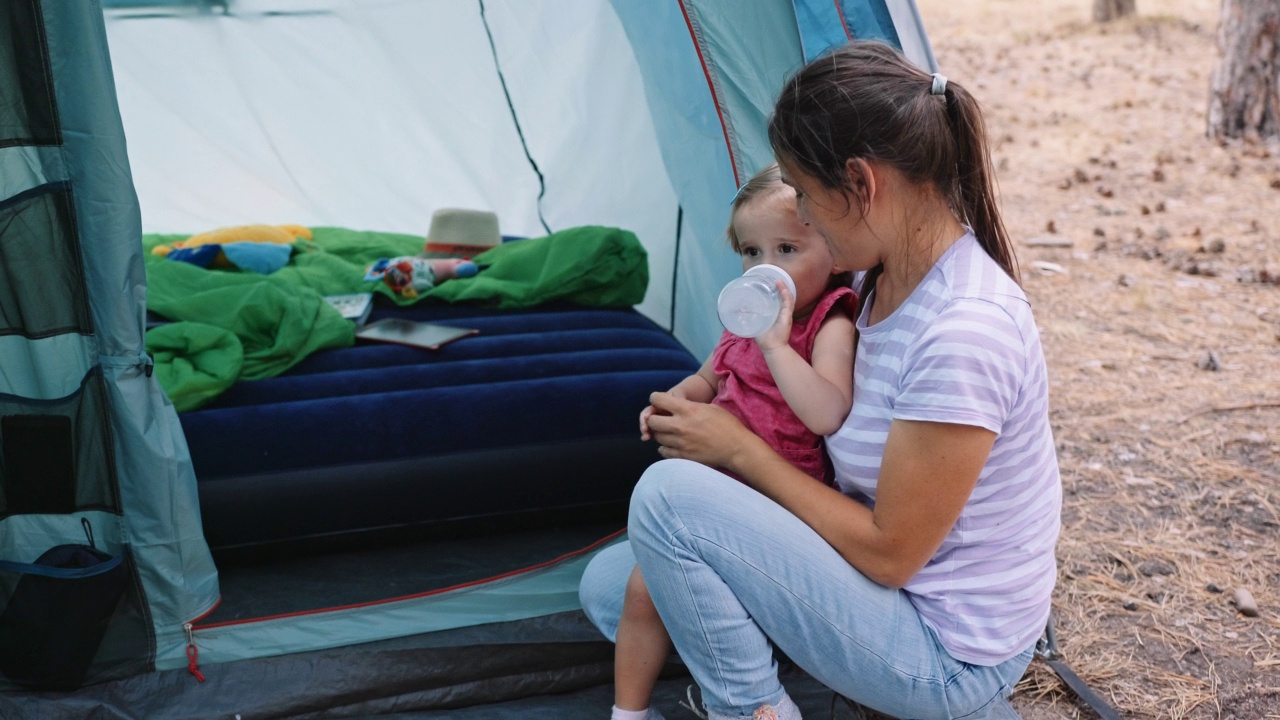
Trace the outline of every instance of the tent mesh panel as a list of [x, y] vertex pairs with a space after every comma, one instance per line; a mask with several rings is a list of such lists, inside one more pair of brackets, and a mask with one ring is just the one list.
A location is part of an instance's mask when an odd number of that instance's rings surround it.
[[10, 0], [0, 4], [0, 147], [19, 145], [56, 145], [62, 142], [57, 117], [41, 8], [38, 0]]
[[18, 334], [30, 338], [41, 338], [64, 333], [90, 334], [92, 328], [70, 189], [65, 183], [49, 183], [0, 202], [0, 335]]
[[65, 514], [88, 510], [120, 511], [110, 431], [106, 423], [105, 390], [100, 370], [96, 367], [87, 374], [78, 390], [68, 397], [56, 400], [30, 400], [0, 394], [0, 518], [27, 513]]

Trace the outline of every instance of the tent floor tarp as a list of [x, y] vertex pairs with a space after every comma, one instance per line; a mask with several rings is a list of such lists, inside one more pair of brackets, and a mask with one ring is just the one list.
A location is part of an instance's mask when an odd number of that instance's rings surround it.
[[[0, 694], [0, 718], [63, 719], [316, 718], [385, 717], [412, 718], [555, 718], [570, 720], [606, 717], [612, 698], [613, 648], [577, 609], [507, 622], [493, 622], [324, 650], [200, 665], [201, 682], [187, 668], [154, 672], [90, 685], [73, 692], [9, 692]], [[456, 586], [534, 566], [582, 550], [618, 532], [617, 517], [548, 526], [515, 528], [502, 534], [463, 533], [408, 542], [403, 538], [369, 538], [361, 545], [316, 551], [314, 546], [218, 554], [223, 603], [199, 624], [209, 627], [332, 608]], [[785, 668], [784, 681], [808, 717], [829, 717], [833, 694], [796, 668]], [[679, 706], [692, 682], [684, 668], [674, 660], [667, 668], [654, 701], [668, 718], [695, 717]]]
[[[528, 620], [469, 628], [339, 649], [213, 665], [203, 668], [205, 682], [198, 682], [186, 669], [163, 671], [90, 686], [72, 693], [0, 694], [0, 717], [13, 718], [125, 720], [333, 718], [393, 717], [408, 720], [597, 720], [607, 717], [612, 700], [613, 645], [603, 640], [579, 610]], [[802, 671], [784, 662], [780, 677], [807, 718], [851, 717], [832, 692]], [[654, 705], [670, 720], [696, 717], [680, 704], [685, 703], [692, 681], [683, 667], [672, 661], [655, 691]]]

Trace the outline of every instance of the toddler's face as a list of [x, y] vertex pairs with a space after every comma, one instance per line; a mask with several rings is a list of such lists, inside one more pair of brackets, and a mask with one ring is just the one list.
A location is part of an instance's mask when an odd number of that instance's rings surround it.
[[739, 241], [743, 270], [762, 264], [773, 264], [786, 270], [796, 285], [797, 293], [795, 306], [797, 314], [802, 314], [813, 306], [826, 288], [831, 275], [838, 272], [824, 238], [813, 228], [801, 221], [797, 213], [795, 193], [791, 188], [785, 187], [751, 200], [736, 211], [733, 220], [734, 229]]

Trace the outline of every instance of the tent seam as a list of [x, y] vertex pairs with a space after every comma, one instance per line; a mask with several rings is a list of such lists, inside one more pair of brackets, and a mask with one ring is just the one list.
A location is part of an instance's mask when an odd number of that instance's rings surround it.
[[690, 32], [699, 61], [703, 69], [725, 140], [726, 148], [734, 178], [734, 188], [740, 187], [741, 181], [734, 150], [734, 133], [723, 111], [716, 88], [719, 84], [713, 74], [711, 67], [707, 60], [707, 54], [703, 50], [705, 43], [701, 27], [687, 8], [685, 0], [680, 0], [680, 6]]

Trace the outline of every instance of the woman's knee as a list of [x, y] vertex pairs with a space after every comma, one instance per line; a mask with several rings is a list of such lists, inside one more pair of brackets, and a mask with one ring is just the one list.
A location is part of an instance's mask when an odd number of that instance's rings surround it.
[[714, 482], [716, 478], [729, 479], [718, 471], [693, 461], [678, 459], [669, 459], [659, 461], [649, 466], [638, 481], [631, 496], [628, 527], [631, 533], [647, 532], [665, 524], [667, 520], [680, 513], [681, 508], [689, 499], [706, 491], [708, 483]]
[[641, 476], [632, 492], [631, 505], [633, 509], [638, 505], [646, 506], [664, 494], [665, 485], [674, 479], [688, 474], [698, 467], [705, 467], [691, 461], [676, 459], [668, 459], [659, 461], [650, 465]]

